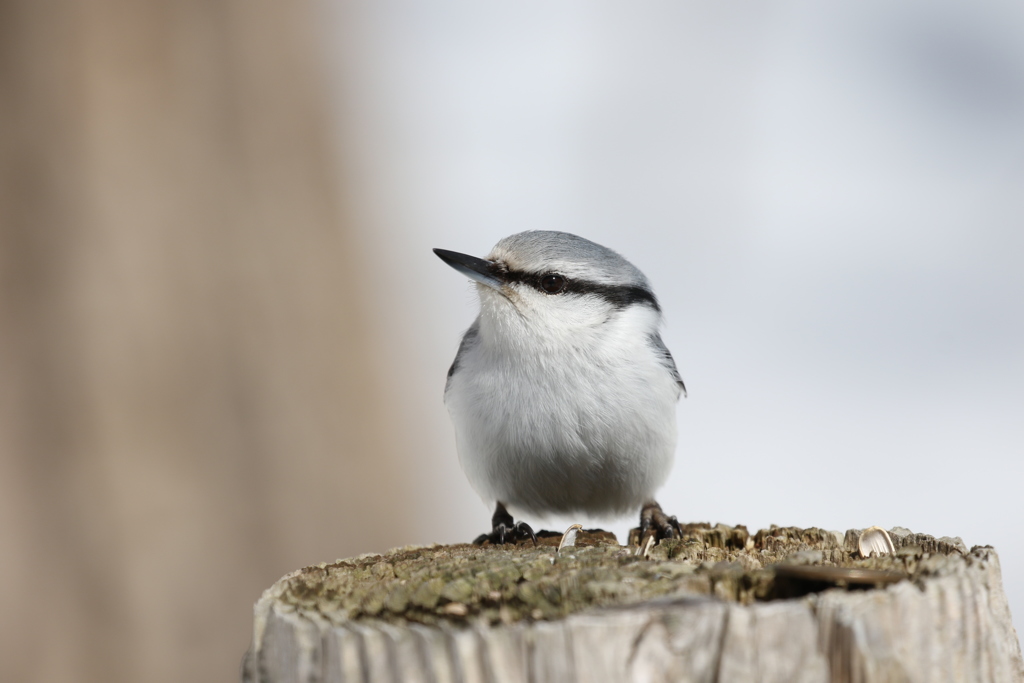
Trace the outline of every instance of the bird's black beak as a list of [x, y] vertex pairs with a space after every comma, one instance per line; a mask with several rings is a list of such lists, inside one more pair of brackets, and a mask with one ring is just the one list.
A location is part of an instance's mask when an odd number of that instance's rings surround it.
[[500, 291], [505, 280], [501, 277], [501, 271], [494, 262], [489, 261], [472, 256], [452, 251], [434, 248], [434, 253], [451, 267], [475, 281]]

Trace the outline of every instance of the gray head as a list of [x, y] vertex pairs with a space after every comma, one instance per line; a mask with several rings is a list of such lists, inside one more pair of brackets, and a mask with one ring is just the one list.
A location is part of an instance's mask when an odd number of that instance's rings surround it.
[[[652, 289], [643, 273], [617, 253], [603, 246], [569, 233], [550, 231], [527, 231], [503, 238], [492, 250], [485, 260], [441, 249], [434, 250], [441, 259], [463, 274], [499, 294], [520, 309], [540, 306], [562, 308], [571, 301], [620, 309], [640, 304], [660, 311]], [[565, 304], [555, 306], [556, 298]]]

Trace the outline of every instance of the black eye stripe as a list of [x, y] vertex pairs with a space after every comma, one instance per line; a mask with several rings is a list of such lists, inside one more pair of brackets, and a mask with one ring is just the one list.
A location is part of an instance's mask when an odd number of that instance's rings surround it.
[[[573, 278], [565, 278], [565, 283], [559, 293], [599, 296], [617, 308], [623, 309], [636, 304], [647, 305], [658, 311], [660, 307], [653, 292], [643, 287], [628, 285], [606, 285]], [[518, 271], [503, 271], [500, 276], [507, 282], [516, 282], [525, 284], [541, 292], [549, 294], [543, 287], [541, 282], [544, 277], [553, 273], [529, 273]]]

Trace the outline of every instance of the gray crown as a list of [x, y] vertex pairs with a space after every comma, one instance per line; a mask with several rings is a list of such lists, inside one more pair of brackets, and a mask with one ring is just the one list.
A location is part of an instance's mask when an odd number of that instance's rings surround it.
[[492, 256], [503, 258], [510, 269], [538, 273], [549, 271], [559, 271], [570, 277], [583, 277], [590, 281], [604, 284], [632, 286], [650, 290], [649, 282], [642, 272], [613, 250], [573, 234], [556, 231], [525, 231], [504, 238], [497, 243], [492, 251]]

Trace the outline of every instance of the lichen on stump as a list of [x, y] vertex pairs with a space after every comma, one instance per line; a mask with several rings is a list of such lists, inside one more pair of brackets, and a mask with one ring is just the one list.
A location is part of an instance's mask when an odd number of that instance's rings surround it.
[[[411, 547], [301, 569], [279, 580], [257, 604], [253, 647], [246, 659], [245, 675], [248, 681], [473, 680], [472, 670], [491, 681], [645, 680], [647, 675], [700, 679], [703, 673], [737, 672], [737, 680], [930, 680], [929, 671], [949, 680], [1021, 680], [1024, 668], [1000, 582], [998, 560], [991, 547], [966, 548], [959, 539], [932, 537], [897, 528], [891, 531], [895, 554], [862, 559], [857, 551], [858, 533], [775, 526], [752, 535], [742, 526], [690, 524], [680, 539], [664, 541], [642, 553], [633, 547], [621, 547], [608, 532], [580, 532], [576, 546], [557, 551], [558, 536], [512, 546], [466, 545]], [[948, 677], [961, 649], [965, 667], [983, 663], [979, 676]], [[897, 643], [905, 635], [915, 642]]]

